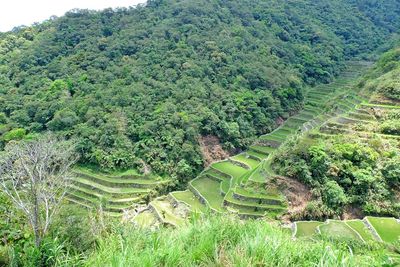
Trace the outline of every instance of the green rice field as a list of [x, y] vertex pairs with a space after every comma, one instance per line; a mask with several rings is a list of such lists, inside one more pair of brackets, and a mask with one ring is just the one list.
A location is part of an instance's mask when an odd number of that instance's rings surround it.
[[309, 237], [313, 236], [317, 234], [317, 227], [323, 224], [322, 222], [314, 221], [301, 221], [299, 222], [295, 222], [296, 228], [295, 236], [298, 238], [305, 237]]

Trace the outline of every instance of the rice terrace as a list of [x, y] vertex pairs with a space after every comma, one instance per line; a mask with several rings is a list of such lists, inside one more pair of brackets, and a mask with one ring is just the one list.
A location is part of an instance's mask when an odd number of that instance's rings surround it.
[[56, 4], [38, 0], [33, 7], [27, 2], [22, 4], [33, 15], [59, 8], [63, 15], [48, 14], [48, 19], [21, 26], [9, 21], [20, 17], [12, 2], [0, 6], [14, 17], [0, 16], [0, 266], [327, 266], [400, 266], [400, 2], [396, 0], [288, 0], [246, 0], [236, 1], [214, 0], [138, 0], [125, 7], [116, 7], [121, 3], [93, 1], [91, 9], [81, 3], [61, 1]]

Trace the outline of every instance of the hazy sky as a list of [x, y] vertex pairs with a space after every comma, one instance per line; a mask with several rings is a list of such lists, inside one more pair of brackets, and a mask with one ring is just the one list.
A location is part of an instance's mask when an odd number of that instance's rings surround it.
[[0, 31], [10, 31], [13, 27], [23, 25], [30, 25], [35, 22], [40, 22], [48, 18], [53, 15], [61, 16], [66, 12], [74, 8], [87, 9], [102, 9], [112, 7], [127, 7], [146, 2], [146, 0], [0, 0]]

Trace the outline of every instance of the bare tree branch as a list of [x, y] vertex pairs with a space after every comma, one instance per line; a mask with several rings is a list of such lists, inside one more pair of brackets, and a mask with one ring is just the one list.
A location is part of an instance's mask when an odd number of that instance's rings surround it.
[[0, 188], [11, 199], [15, 206], [23, 211], [32, 227], [35, 237], [35, 244], [39, 246], [42, 239], [47, 232], [55, 214], [59, 209], [66, 192], [67, 186], [71, 179], [71, 166], [78, 161], [73, 142], [60, 140], [49, 134], [36, 141], [25, 141], [9, 143], [0, 155]]

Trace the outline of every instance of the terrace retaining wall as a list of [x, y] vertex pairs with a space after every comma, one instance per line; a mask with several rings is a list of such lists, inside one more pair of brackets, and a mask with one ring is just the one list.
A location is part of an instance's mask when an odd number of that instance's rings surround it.
[[234, 190], [233, 195], [233, 197], [236, 199], [243, 201], [251, 201], [255, 203], [261, 204], [276, 205], [281, 205], [283, 204], [281, 200], [272, 199], [262, 198], [252, 197], [248, 196], [238, 195]]
[[230, 158], [229, 157], [228, 161], [235, 165], [236, 165], [245, 169], [249, 170], [251, 169], [250, 166], [249, 166], [246, 164], [242, 162], [234, 160]]

